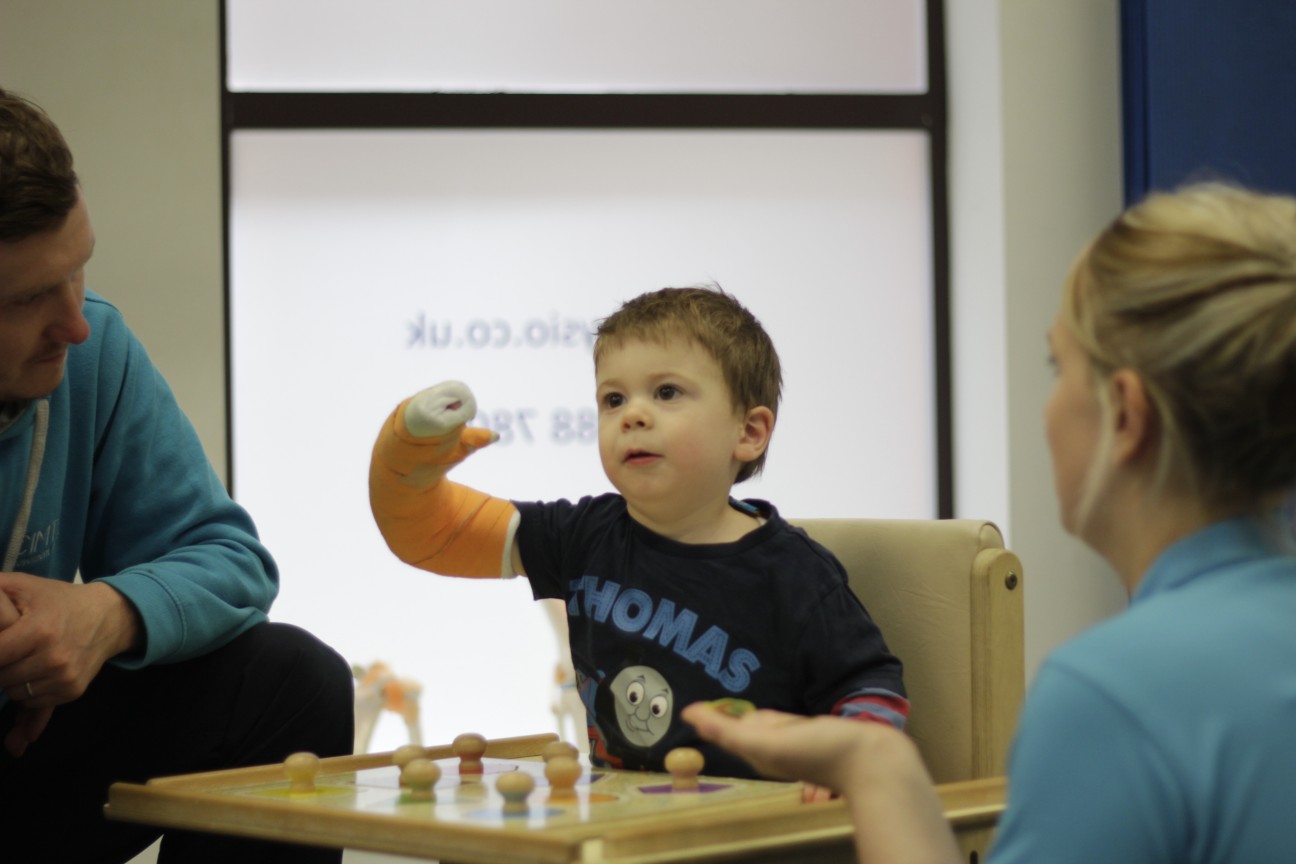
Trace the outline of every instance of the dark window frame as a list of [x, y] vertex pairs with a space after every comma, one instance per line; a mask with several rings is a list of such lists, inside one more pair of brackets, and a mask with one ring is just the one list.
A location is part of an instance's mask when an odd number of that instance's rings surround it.
[[448, 128], [573, 129], [749, 129], [916, 130], [929, 134], [932, 251], [936, 490], [937, 518], [952, 518], [954, 500], [953, 471], [948, 182], [948, 122], [943, 1], [926, 0], [927, 92], [916, 94], [688, 94], [652, 93], [624, 94], [343, 92], [233, 92], [228, 87], [226, 2], [220, 2], [220, 52], [224, 285], [226, 349], [227, 461], [233, 466], [233, 410], [230, 319], [230, 151], [235, 131], [254, 129], [444, 129]]

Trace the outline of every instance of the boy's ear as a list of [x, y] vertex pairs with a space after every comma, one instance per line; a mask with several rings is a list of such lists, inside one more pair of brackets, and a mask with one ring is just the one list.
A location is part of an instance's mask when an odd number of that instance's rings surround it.
[[754, 461], [764, 452], [767, 447], [773, 431], [775, 419], [772, 410], [764, 406], [758, 406], [748, 411], [744, 419], [742, 433], [734, 455], [737, 460], [745, 463]]

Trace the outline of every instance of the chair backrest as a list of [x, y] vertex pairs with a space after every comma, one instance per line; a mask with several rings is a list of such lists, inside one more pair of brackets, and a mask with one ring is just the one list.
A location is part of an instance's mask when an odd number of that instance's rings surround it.
[[970, 520], [794, 519], [810, 536], [833, 552], [847, 569], [851, 586], [881, 629], [890, 649], [902, 660], [910, 707], [907, 731], [916, 742], [936, 783], [945, 783], [1003, 774], [1017, 715], [1024, 693], [1023, 571], [1018, 557], [1004, 548], [1001, 532], [992, 522]]

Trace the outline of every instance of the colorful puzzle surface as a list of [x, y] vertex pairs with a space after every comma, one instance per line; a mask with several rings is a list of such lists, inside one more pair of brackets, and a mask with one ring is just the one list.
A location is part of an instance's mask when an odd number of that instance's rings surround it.
[[[671, 775], [594, 769], [582, 762], [576, 782], [551, 783], [539, 754], [554, 735], [492, 742], [481, 760], [481, 775], [461, 774], [459, 758], [448, 748], [426, 748], [424, 756], [437, 765], [430, 800], [417, 800], [418, 793], [402, 783], [402, 770], [391, 754], [323, 759], [305, 782], [311, 790], [296, 792], [283, 765], [159, 779], [146, 784], [115, 784], [106, 811], [110, 818], [244, 835], [421, 856], [448, 862], [565, 862], [637, 860], [636, 842], [618, 845], [614, 835], [666, 832], [681, 819], [753, 812], [757, 807], [784, 810], [800, 806], [800, 784], [696, 776], [696, 788], [680, 791]], [[528, 790], [521, 804], [508, 805], [501, 790], [511, 783]]]
[[[319, 775], [313, 792], [291, 792], [287, 780], [209, 789], [216, 795], [284, 801], [311, 807], [426, 819], [431, 822], [489, 826], [504, 830], [523, 831], [599, 821], [603, 823], [756, 798], [799, 800], [799, 787], [770, 782], [727, 779], [701, 779], [697, 789], [677, 792], [666, 774], [606, 771], [585, 766], [569, 797], [556, 797], [544, 774], [543, 761], [484, 758], [484, 774], [467, 781], [459, 775], [456, 758], [436, 760], [443, 773], [434, 785], [434, 800], [416, 800], [407, 789], [402, 789], [397, 765]], [[505, 799], [496, 784], [511, 771], [529, 774], [535, 784], [522, 811], [505, 812]]]

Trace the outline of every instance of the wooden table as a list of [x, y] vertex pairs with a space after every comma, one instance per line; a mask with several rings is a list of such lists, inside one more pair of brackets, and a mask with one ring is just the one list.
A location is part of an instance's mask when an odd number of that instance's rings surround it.
[[[323, 759], [313, 793], [290, 793], [282, 764], [155, 779], [145, 784], [114, 783], [105, 810], [108, 818], [154, 825], [433, 859], [458, 864], [647, 864], [651, 862], [746, 861], [853, 862], [852, 828], [843, 801], [801, 805], [799, 784], [702, 777], [702, 792], [672, 792], [668, 775], [587, 769], [574, 801], [550, 801], [539, 753], [556, 735], [490, 740], [486, 751], [487, 773], [479, 783], [462, 783], [450, 745], [426, 748], [426, 756], [445, 768], [433, 802], [411, 801], [389, 753]], [[1005, 782], [999, 778], [937, 787], [959, 843], [968, 861], [983, 860], [1004, 802]], [[505, 815], [493, 779], [508, 771], [529, 771], [538, 781], [522, 816]]]

